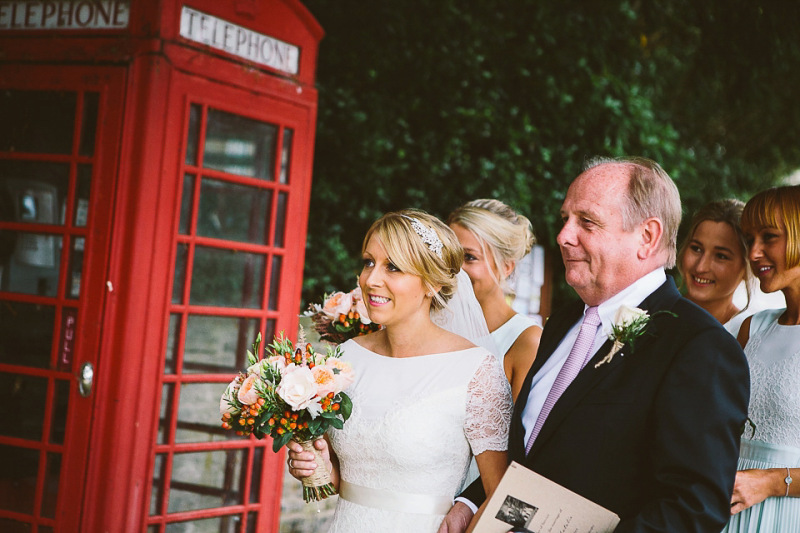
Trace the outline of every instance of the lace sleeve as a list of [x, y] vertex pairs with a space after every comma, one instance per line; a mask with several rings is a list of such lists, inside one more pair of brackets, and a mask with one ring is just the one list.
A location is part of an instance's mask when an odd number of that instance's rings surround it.
[[504, 452], [508, 447], [508, 435], [513, 407], [510, 385], [506, 377], [501, 364], [494, 355], [488, 354], [479, 367], [468, 385], [465, 424], [465, 433], [475, 456], [487, 450]]

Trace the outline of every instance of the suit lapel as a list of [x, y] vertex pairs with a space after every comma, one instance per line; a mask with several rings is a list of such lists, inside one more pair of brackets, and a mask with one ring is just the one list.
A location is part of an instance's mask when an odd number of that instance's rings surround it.
[[[609, 375], [612, 370], [617, 366], [625, 363], [626, 354], [630, 353], [630, 346], [626, 345], [615, 355], [611, 361], [595, 368], [596, 364], [606, 356], [613, 345], [613, 341], [608, 339], [592, 357], [584, 368], [567, 388], [554, 406], [547, 418], [529, 454], [531, 457], [540, 448], [557, 429], [561, 422], [590, 390]], [[670, 308], [680, 296], [671, 277], [668, 276], [667, 281], [641, 303], [638, 307], [648, 312], [651, 316], [657, 311]], [[646, 351], [647, 347], [658, 336], [658, 324], [656, 320], [648, 326], [646, 333], [634, 343], [636, 352]]]

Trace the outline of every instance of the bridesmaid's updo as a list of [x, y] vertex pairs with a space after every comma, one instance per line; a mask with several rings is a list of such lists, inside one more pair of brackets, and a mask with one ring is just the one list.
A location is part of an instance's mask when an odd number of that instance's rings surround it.
[[[427, 290], [435, 293], [431, 305], [432, 310], [441, 310], [456, 291], [457, 282], [456, 277], [463, 262], [463, 250], [453, 231], [437, 218], [423, 211], [415, 209], [406, 209], [400, 211], [387, 213], [373, 223], [367, 232], [362, 245], [362, 254], [373, 235], [379, 239], [390, 261], [401, 271], [421, 278]], [[427, 231], [433, 231], [428, 236], [431, 244], [424, 241]], [[436, 243], [437, 238], [441, 245], [440, 249]], [[440, 250], [441, 258], [435, 250]]]
[[506, 262], [517, 262], [530, 252], [532, 247], [536, 243], [531, 223], [528, 218], [518, 213], [501, 201], [494, 199], [478, 199], [469, 202], [454, 210], [447, 219], [448, 225], [457, 224], [474, 234], [482, 246], [485, 258], [491, 257], [490, 267], [496, 281], [504, 290], [508, 290], [505, 273], [503, 266]]

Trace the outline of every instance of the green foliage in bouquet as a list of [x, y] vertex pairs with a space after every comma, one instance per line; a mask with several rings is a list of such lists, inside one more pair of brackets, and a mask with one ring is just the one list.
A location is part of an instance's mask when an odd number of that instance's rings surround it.
[[220, 407], [223, 428], [235, 430], [238, 435], [247, 436], [251, 434], [260, 439], [269, 436], [273, 439], [272, 449], [276, 452], [291, 440], [300, 442], [312, 440], [323, 435], [331, 426], [340, 430], [352, 411], [352, 401], [343, 390], [352, 382], [353, 374], [349, 364], [338, 359], [341, 354], [338, 347], [328, 347], [326, 354], [316, 353], [310, 343], [297, 347], [281, 333], [268, 345], [264, 359], [258, 358], [261, 336], [260, 332], [248, 355], [249, 367], [230, 383], [221, 398]]

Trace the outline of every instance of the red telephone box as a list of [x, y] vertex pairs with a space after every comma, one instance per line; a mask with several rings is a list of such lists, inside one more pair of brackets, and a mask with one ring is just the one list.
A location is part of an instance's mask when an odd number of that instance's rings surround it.
[[7, 532], [79, 532], [278, 531], [282, 465], [268, 442], [241, 438], [220, 429], [218, 398], [233, 375], [245, 366], [246, 350], [258, 332], [297, 331], [317, 104], [315, 66], [322, 29], [298, 0], [156, 0], [0, 0], [0, 412], [6, 413], [0, 429], [0, 530]]

